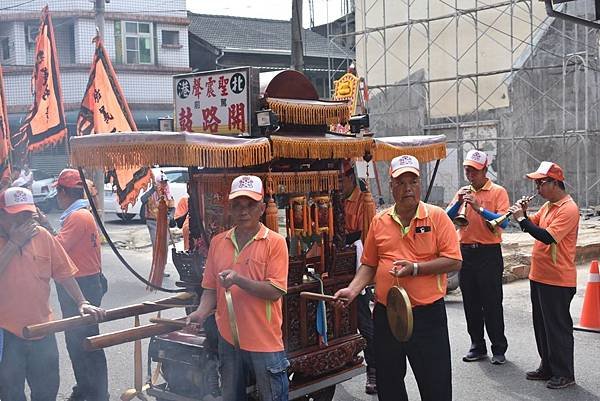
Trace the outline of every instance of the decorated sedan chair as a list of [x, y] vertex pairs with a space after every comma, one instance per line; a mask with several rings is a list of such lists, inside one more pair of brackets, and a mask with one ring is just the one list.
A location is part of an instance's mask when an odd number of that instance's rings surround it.
[[[356, 104], [349, 100], [333, 101], [319, 100], [316, 90], [305, 76], [295, 71], [286, 71], [262, 76], [253, 114], [248, 114], [248, 121], [256, 122], [259, 113], [265, 112], [265, 123], [249, 136], [227, 136], [207, 133], [167, 132], [101, 134], [86, 138], [72, 140], [73, 165], [108, 168], [158, 164], [164, 165], [189, 166], [189, 252], [173, 252], [173, 261], [180, 275], [177, 285], [201, 295], [202, 270], [210, 241], [213, 236], [232, 227], [227, 198], [232, 180], [240, 174], [256, 175], [263, 180], [267, 205], [263, 223], [286, 238], [289, 251], [288, 289], [283, 302], [283, 331], [285, 348], [289, 359], [290, 399], [332, 400], [336, 384], [364, 372], [363, 358], [360, 354], [366, 342], [358, 333], [356, 305], [341, 309], [334, 308], [333, 304], [302, 297], [303, 292], [333, 294], [350, 283], [356, 271], [356, 248], [348, 244], [344, 221], [344, 201], [341, 193], [342, 167], [343, 160], [387, 160], [404, 153], [414, 154], [423, 162], [444, 158], [446, 150], [444, 137], [402, 137], [375, 139], [363, 128], [357, 134], [348, 124]], [[214, 323], [208, 323], [204, 332], [198, 335], [177, 331], [152, 338], [149, 355], [159, 365], [164, 381], [153, 383], [147, 393], [162, 399], [195, 400], [212, 399], [219, 396], [214, 329]], [[363, 230], [367, 230], [376, 208], [367, 186], [364, 198], [366, 213]], [[333, 125], [338, 133], [330, 133]]]

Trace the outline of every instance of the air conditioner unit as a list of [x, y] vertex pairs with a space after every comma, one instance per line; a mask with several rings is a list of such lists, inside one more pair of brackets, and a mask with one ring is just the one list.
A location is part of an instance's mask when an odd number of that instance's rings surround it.
[[27, 25], [29, 26], [26, 26], [26, 40], [28, 44], [35, 44], [37, 36], [38, 36], [39, 28], [38, 26], [31, 25]]

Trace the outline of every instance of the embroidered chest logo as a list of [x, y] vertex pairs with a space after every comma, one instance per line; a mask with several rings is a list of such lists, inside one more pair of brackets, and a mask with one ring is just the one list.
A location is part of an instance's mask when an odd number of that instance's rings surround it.
[[415, 232], [419, 234], [420, 234], [432, 231], [431, 230], [431, 226], [420, 226], [415, 228]]

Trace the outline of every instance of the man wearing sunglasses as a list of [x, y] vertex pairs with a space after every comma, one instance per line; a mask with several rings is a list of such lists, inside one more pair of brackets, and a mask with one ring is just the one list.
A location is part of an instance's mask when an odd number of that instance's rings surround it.
[[576, 291], [576, 276], [575, 255], [579, 218], [579, 208], [565, 189], [563, 169], [555, 163], [544, 161], [535, 172], [527, 174], [527, 178], [535, 181], [537, 191], [547, 202], [532, 216], [526, 216], [527, 203], [521, 202], [511, 206], [510, 210], [522, 229], [536, 239], [533, 247], [531, 260], [530, 281], [533, 323], [538, 352], [541, 358], [541, 363], [537, 369], [526, 373], [527, 380], [545, 380], [548, 388], [559, 389], [574, 385], [573, 324], [569, 309], [573, 297]]

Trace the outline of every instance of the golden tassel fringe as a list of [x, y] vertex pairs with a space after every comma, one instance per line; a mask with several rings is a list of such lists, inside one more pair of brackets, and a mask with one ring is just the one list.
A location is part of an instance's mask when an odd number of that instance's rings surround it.
[[[326, 170], [328, 171], [308, 172], [273, 172], [269, 173], [265, 172], [247, 172], [261, 178], [263, 181], [270, 178], [272, 182], [272, 189], [274, 194], [281, 193], [298, 193], [321, 192], [330, 191], [339, 189], [339, 172], [336, 170]], [[215, 173], [213, 174], [200, 174], [197, 179], [201, 190], [205, 193], [229, 193], [231, 183], [239, 174], [233, 174], [229, 173], [223, 174]]]
[[266, 99], [268, 107], [274, 111], [278, 115], [280, 122], [288, 124], [305, 125], [327, 125], [339, 123], [344, 124], [349, 120], [349, 109], [347, 103], [333, 103], [329, 104], [322, 102], [317, 104], [305, 103], [298, 103], [291, 101], [285, 101], [272, 98]]
[[398, 156], [408, 154], [414, 156], [422, 163], [445, 158], [446, 156], [446, 143], [440, 143], [422, 146], [404, 147], [395, 146], [380, 142], [377, 142], [376, 148], [374, 154], [374, 161], [381, 161], [390, 160]]
[[270, 144], [265, 141], [264, 143], [230, 147], [205, 145], [152, 143], [138, 144], [133, 145], [129, 144], [103, 145], [101, 150], [97, 147], [72, 147], [71, 158], [72, 165], [80, 167], [103, 168], [107, 169], [118, 168], [132, 168], [141, 166], [154, 165], [202, 166], [209, 168], [224, 168], [243, 167], [268, 163], [272, 158]]
[[367, 152], [371, 152], [374, 147], [374, 142], [372, 138], [355, 138], [341, 139], [319, 138], [286, 137], [282, 136], [271, 136], [274, 158], [297, 158], [320, 159], [353, 158], [361, 157]]

